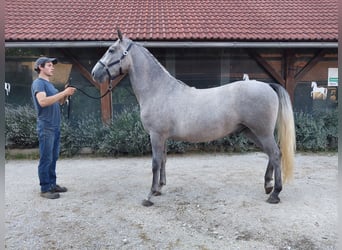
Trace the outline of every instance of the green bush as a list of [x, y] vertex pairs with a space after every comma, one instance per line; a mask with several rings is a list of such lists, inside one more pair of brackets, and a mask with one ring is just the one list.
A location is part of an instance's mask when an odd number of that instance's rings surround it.
[[61, 155], [71, 156], [76, 154], [83, 148], [88, 147], [94, 152], [99, 149], [102, 139], [101, 139], [106, 131], [102, 125], [100, 121], [92, 116], [87, 116], [83, 119], [81, 119], [74, 123], [72, 123], [68, 120], [62, 120], [61, 125]]
[[127, 109], [123, 110], [120, 114], [116, 114], [113, 118], [113, 123], [107, 128], [103, 128], [107, 131], [104, 134], [102, 143], [99, 146], [99, 153], [104, 154], [114, 155], [123, 154], [142, 155], [151, 152], [151, 148], [150, 143], [149, 136], [144, 130], [139, 116], [139, 112], [137, 108]]
[[11, 148], [11, 147], [18, 148], [34, 148], [38, 146], [38, 141], [36, 127], [36, 113], [32, 106], [27, 105], [15, 107], [7, 104], [5, 107], [5, 129], [6, 147]]
[[324, 122], [324, 126], [326, 130], [327, 145], [329, 149], [333, 150], [337, 150], [338, 148], [338, 110], [336, 109], [329, 112], [324, 112], [326, 113], [322, 114], [319, 115]]
[[318, 113], [310, 114], [302, 112], [296, 112], [295, 115], [296, 131], [297, 149], [304, 151], [318, 151], [337, 150], [338, 130], [338, 121], [337, 110], [336, 110], [323, 113], [322, 112]]
[[[114, 115], [112, 124], [108, 126], [103, 126], [100, 120], [91, 115], [80, 118], [73, 122], [63, 119], [61, 126], [61, 154], [65, 156], [70, 156], [78, 154], [85, 147], [90, 148], [92, 153], [105, 156], [128, 155], [143, 155], [151, 153], [151, 146], [149, 136], [144, 130], [140, 119], [139, 110], [136, 105], [135, 107], [125, 109], [121, 112]], [[318, 151], [337, 150], [338, 130], [337, 126], [338, 120], [336, 110], [330, 112], [309, 114], [301, 112], [295, 112], [295, 120], [297, 145], [297, 149], [301, 151]], [[15, 107], [6, 105], [6, 111], [5, 115], [6, 125], [6, 147], [23, 148], [30, 148], [39, 146], [36, 131], [36, 114], [32, 106]], [[191, 143], [172, 140], [167, 140], [167, 151], [170, 153], [183, 153], [191, 151], [230, 152], [242, 152], [254, 150], [256, 149], [255, 145], [249, 141], [242, 135], [231, 135], [215, 141], [204, 143]]]
[[184, 153], [188, 150], [189, 150], [191, 144], [186, 142], [171, 140], [173, 139], [169, 139], [166, 144], [167, 148], [167, 152], [172, 153]]
[[324, 150], [327, 145], [326, 136], [326, 132], [323, 121], [320, 119], [315, 119], [312, 115], [305, 113], [301, 112], [295, 114], [296, 126], [296, 130], [297, 150], [311, 150], [315, 151], [320, 150]]

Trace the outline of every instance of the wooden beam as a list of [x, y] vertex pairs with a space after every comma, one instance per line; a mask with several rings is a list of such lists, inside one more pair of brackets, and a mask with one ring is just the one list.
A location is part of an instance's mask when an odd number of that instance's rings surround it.
[[111, 82], [112, 89], [111, 90], [108, 94], [105, 93], [107, 93], [109, 89], [109, 85], [108, 81], [107, 83], [100, 84], [100, 92], [101, 96], [105, 95], [101, 100], [101, 117], [103, 124], [109, 125], [112, 121], [113, 112], [112, 97], [112, 91], [115, 87], [126, 75], [127, 74], [120, 76], [115, 79]]
[[[61, 51], [62, 49], [63, 54], [67, 56], [72, 62], [84, 77], [98, 89], [100, 90], [100, 96], [105, 95], [103, 94], [107, 93], [109, 84], [107, 83], [100, 84], [93, 80], [92, 76], [91, 75], [88, 71], [76, 58], [71, 52], [70, 50], [62, 48]], [[103, 123], [107, 125], [111, 123], [112, 119], [112, 95], [111, 90], [107, 95], [102, 98], [101, 99], [101, 118]]]
[[106, 95], [102, 98], [101, 99], [101, 117], [103, 124], [109, 125], [111, 123], [112, 119], [113, 110], [112, 107], [112, 92], [107, 93], [109, 85], [108, 83], [104, 83], [100, 85], [100, 94], [102, 97], [105, 93]]
[[62, 49], [63, 54], [67, 56], [73, 63], [73, 64], [87, 80], [91, 83], [98, 89], [100, 89], [100, 84], [93, 80], [92, 76], [91, 75], [88, 71], [76, 58], [71, 52], [69, 49], [62, 48], [61, 51]]
[[286, 49], [284, 53], [285, 59], [284, 67], [285, 79], [285, 88], [289, 94], [292, 103], [294, 103], [294, 93], [296, 85], [295, 72], [295, 62], [296, 60], [294, 51], [291, 49]]
[[250, 56], [263, 68], [266, 72], [280, 84], [284, 86], [285, 86], [285, 81], [281, 75], [277, 73], [273, 67], [263, 58], [257, 53], [255, 51], [248, 49], [247, 51]]
[[297, 82], [301, 80], [302, 77], [309, 71], [323, 58], [327, 51], [326, 49], [320, 49], [306, 65], [295, 75], [295, 78]]

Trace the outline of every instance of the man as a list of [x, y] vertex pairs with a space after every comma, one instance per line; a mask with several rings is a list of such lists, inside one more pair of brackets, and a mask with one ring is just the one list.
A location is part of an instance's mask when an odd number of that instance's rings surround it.
[[74, 95], [76, 89], [71, 87], [66, 87], [63, 91], [59, 92], [49, 80], [53, 76], [54, 70], [54, 66], [57, 62], [57, 58], [40, 57], [35, 61], [34, 69], [38, 74], [38, 78], [34, 80], [31, 87], [31, 91], [34, 105], [37, 112], [37, 131], [39, 142], [39, 151], [40, 157], [38, 169], [38, 173], [41, 189], [41, 196], [50, 199], [55, 199], [60, 197], [59, 192], [67, 192], [67, 188], [56, 185], [56, 162], [59, 156], [60, 142], [60, 122], [61, 118], [59, 105], [64, 103], [68, 96]]

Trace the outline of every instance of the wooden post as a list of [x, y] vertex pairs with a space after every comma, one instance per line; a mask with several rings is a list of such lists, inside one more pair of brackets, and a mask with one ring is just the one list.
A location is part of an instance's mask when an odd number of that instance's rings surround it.
[[288, 92], [293, 105], [294, 102], [294, 94], [296, 85], [295, 72], [295, 54], [293, 50], [292, 49], [288, 49], [286, 50], [285, 51], [285, 63], [284, 67], [285, 75], [285, 88]]
[[285, 82], [282, 76], [276, 72], [276, 70], [263, 58], [256, 52], [254, 50], [248, 49], [247, 51], [250, 56], [265, 70], [265, 72], [269, 74], [275, 80], [280, 84], [284, 86], [285, 84]]
[[112, 98], [112, 91], [115, 87], [126, 75], [127, 74], [122, 74], [124, 75], [119, 76], [114, 80], [111, 83], [112, 88], [110, 92], [107, 94], [106, 93], [108, 92], [109, 88], [109, 82], [108, 82], [101, 84], [100, 85], [100, 94], [101, 96], [105, 94], [106, 94], [102, 99], [101, 97], [101, 116], [103, 124], [108, 125], [112, 122], [113, 111]]
[[285, 52], [285, 86], [287, 90], [288, 91], [292, 101], [293, 104], [294, 100], [294, 94], [295, 88], [298, 82], [323, 58], [327, 51], [326, 49], [319, 49], [314, 55], [308, 63], [297, 73], [296, 74], [295, 63], [296, 59], [294, 51], [291, 49], [287, 49]]
[[105, 125], [109, 125], [111, 123], [112, 119], [112, 112], [113, 114], [112, 105], [112, 94], [111, 90], [108, 94], [109, 83], [108, 82], [106, 83], [100, 84], [100, 94], [101, 96], [105, 94], [107, 94], [102, 98], [101, 99], [101, 115], [102, 121]]
[[300, 81], [302, 77], [303, 77], [319, 62], [323, 59], [325, 54], [327, 53], [327, 49], [321, 49], [319, 50], [318, 50], [307, 64], [295, 75], [296, 81]]

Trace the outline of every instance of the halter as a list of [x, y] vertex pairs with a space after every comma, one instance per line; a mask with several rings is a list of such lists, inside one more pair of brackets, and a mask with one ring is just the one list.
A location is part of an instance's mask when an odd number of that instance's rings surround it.
[[[120, 59], [113, 62], [107, 65], [101, 61], [101, 58], [99, 61], [100, 64], [105, 68], [110, 80], [111, 81], [118, 77], [118, 76], [123, 75], [121, 64], [122, 61], [128, 53], [128, 52], [133, 44], [134, 43], [130, 43], [130, 45], [128, 47], [123, 53]], [[109, 68], [118, 63], [120, 64], [119, 72], [120, 73], [114, 76], [110, 73]]]

